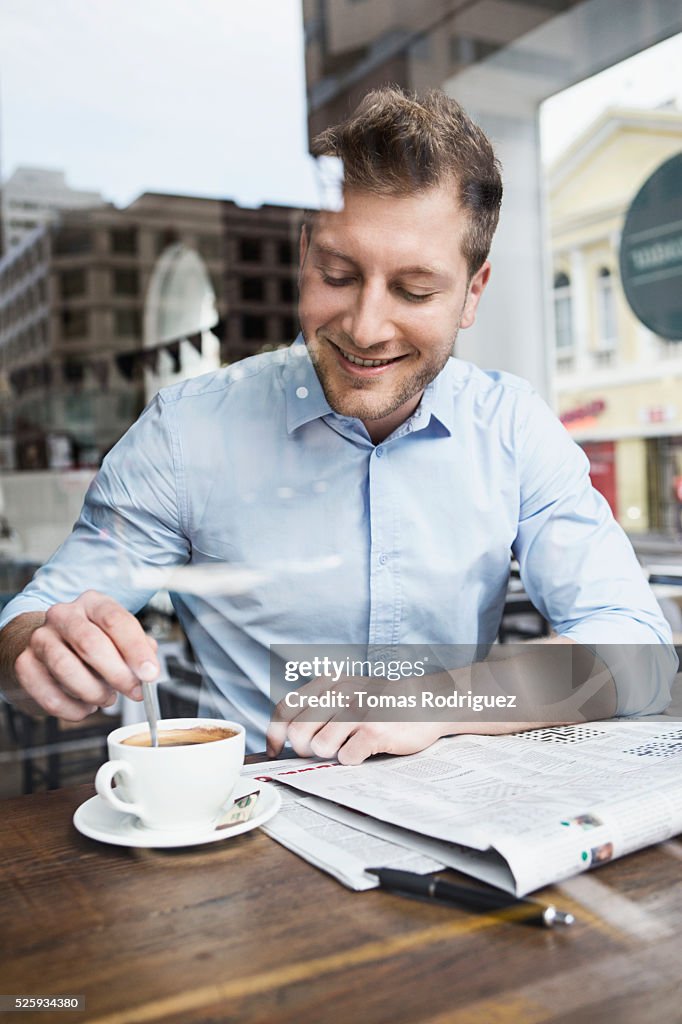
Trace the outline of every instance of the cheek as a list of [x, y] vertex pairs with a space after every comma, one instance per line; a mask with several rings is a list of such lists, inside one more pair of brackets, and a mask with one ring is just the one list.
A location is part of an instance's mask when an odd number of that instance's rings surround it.
[[301, 282], [299, 303], [299, 318], [302, 324], [322, 324], [341, 314], [344, 308], [342, 298], [331, 289], [312, 284], [304, 281]]
[[423, 307], [418, 314], [403, 318], [403, 328], [406, 334], [411, 337], [416, 346], [434, 352], [451, 344], [456, 332], [457, 322], [455, 314], [441, 310], [430, 310]]

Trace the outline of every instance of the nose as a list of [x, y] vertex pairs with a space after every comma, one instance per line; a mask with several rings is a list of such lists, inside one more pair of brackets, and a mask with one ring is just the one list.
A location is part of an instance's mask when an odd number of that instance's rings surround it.
[[365, 349], [392, 341], [396, 333], [396, 329], [392, 316], [392, 301], [384, 286], [378, 282], [365, 282], [353, 295], [351, 304], [343, 319], [343, 329], [353, 341], [357, 348]]

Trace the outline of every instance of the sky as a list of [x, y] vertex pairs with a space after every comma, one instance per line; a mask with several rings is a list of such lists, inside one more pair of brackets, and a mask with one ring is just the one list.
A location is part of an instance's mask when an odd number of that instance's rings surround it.
[[612, 106], [628, 106], [651, 109], [673, 100], [682, 111], [682, 34], [678, 34], [568, 89], [545, 101], [541, 108], [541, 135], [544, 163], [551, 164], [570, 143], [605, 109]]
[[124, 205], [144, 190], [231, 197], [248, 206], [271, 200], [306, 205], [315, 194], [314, 164], [306, 149], [301, 0], [99, 0], [2, 0], [0, 7], [0, 155], [4, 178], [19, 164], [65, 169], [71, 186], [98, 190], [115, 203]]
[[[19, 164], [64, 169], [71, 186], [98, 190], [118, 205], [125, 205], [145, 190], [233, 198], [246, 206], [267, 202], [317, 206], [318, 196], [313, 160], [307, 155], [301, 0], [50, 0], [2, 0], [0, 7], [0, 169], [4, 178]], [[542, 112], [543, 154], [549, 163], [608, 104], [654, 106], [671, 98], [672, 83], [679, 83], [678, 102], [682, 108], [682, 36], [678, 36], [547, 101]]]

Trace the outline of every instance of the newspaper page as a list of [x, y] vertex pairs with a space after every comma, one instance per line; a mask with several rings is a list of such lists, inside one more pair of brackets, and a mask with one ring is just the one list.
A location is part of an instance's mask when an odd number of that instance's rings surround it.
[[298, 770], [314, 764], [314, 760], [298, 759], [286, 759], [243, 766], [241, 776], [275, 784], [282, 798], [281, 810], [261, 829], [269, 836], [313, 865], [330, 874], [347, 887], [359, 891], [378, 887], [377, 877], [366, 873], [367, 867], [385, 866], [425, 874], [441, 870], [446, 863], [431, 855], [426, 846], [423, 850], [413, 844], [395, 842], [387, 825], [385, 835], [368, 833], [363, 828], [364, 816], [350, 811], [342, 820], [320, 813], [319, 805], [325, 803], [291, 789], [276, 781], [276, 772]]
[[682, 727], [678, 724], [613, 721], [554, 727], [505, 736], [461, 736], [444, 739], [418, 754], [401, 757], [380, 756], [355, 767], [344, 766], [331, 761], [273, 770], [273, 776], [293, 788], [380, 821], [452, 845], [452, 855], [445, 863], [521, 895], [571, 876], [682, 832]]
[[434, 858], [445, 867], [453, 868], [509, 892], [515, 892], [515, 883], [508, 864], [501, 855], [494, 850], [480, 851], [458, 844], [437, 840], [402, 827], [392, 825], [325, 800], [310, 796], [307, 805], [325, 816], [341, 822], [353, 821], [355, 827], [372, 836], [387, 839], [391, 842]]

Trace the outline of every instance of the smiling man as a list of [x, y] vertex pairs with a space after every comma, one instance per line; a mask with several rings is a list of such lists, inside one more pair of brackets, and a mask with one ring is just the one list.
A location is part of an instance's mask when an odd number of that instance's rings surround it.
[[437, 184], [416, 195], [390, 197], [347, 186], [342, 212], [318, 214], [312, 233], [302, 233], [299, 318], [309, 353], [331, 408], [343, 415], [362, 419], [374, 443], [382, 442], [416, 410], [426, 386], [438, 375], [452, 355], [458, 329], [473, 324], [477, 304], [491, 272], [486, 261], [471, 274], [462, 250], [462, 230], [466, 221], [452, 184]]
[[[512, 552], [532, 600], [558, 633], [546, 648], [570, 646], [577, 656], [566, 694], [557, 691], [550, 662], [522, 657], [503, 659], [496, 670], [507, 691], [524, 695], [530, 708], [552, 701], [559, 721], [598, 717], [658, 712], [666, 705], [676, 664], [667, 627], [627, 541], [604, 501], [591, 487], [586, 458], [526, 382], [452, 358], [458, 331], [472, 324], [490, 274], [488, 255], [503, 195], [499, 168], [489, 142], [456, 102], [435, 91], [419, 98], [389, 87], [368, 95], [352, 116], [317, 139], [317, 154], [341, 157], [345, 173], [342, 209], [311, 214], [300, 239], [300, 338], [288, 349], [266, 354], [162, 391], [104, 461], [72, 535], [0, 619], [5, 690], [16, 703], [77, 721], [112, 701], [118, 691], [140, 699], [139, 682], [159, 673], [155, 647], [133, 616], [154, 590], [148, 570], [184, 564], [255, 568], [241, 588], [228, 575], [224, 593], [194, 588], [174, 595], [174, 604], [205, 675], [201, 711], [245, 722], [250, 749], [277, 753], [288, 740], [296, 751], [357, 763], [378, 752], [410, 753], [459, 731], [501, 732], [543, 720], [468, 724], [455, 714], [433, 721], [370, 721], [330, 711], [312, 719], [283, 700], [272, 713], [269, 647], [342, 645], [356, 651], [430, 644], [487, 651], [495, 640], [503, 610]], [[596, 663], [609, 666], [600, 689], [590, 688]], [[317, 696], [315, 681], [301, 691]], [[621, 657], [626, 643], [637, 656]]]

